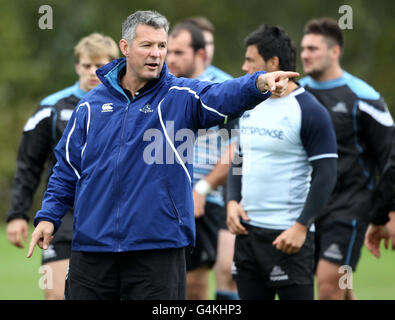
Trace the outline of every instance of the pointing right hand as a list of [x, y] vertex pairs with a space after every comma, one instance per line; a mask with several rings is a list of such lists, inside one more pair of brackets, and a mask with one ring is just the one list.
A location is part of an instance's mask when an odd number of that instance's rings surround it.
[[40, 248], [45, 250], [48, 249], [49, 245], [53, 238], [54, 226], [52, 222], [46, 221], [41, 221], [36, 227], [32, 235], [32, 238], [29, 247], [27, 258], [30, 258], [32, 255], [35, 247], [37, 244]]

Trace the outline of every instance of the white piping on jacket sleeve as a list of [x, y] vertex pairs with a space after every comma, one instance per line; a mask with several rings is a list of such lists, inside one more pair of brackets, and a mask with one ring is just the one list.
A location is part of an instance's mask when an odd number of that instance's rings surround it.
[[194, 95], [195, 98], [201, 101], [202, 106], [206, 109], [212, 112], [216, 113], [224, 118], [224, 124], [226, 124], [228, 120], [228, 116], [219, 112], [219, 111], [215, 109], [204, 104], [200, 97], [197, 94], [197, 93], [188, 87], [184, 87], [172, 86], [174, 87], [170, 87], [169, 91], [174, 89], [179, 90], [185, 90]]
[[171, 147], [177, 158], [180, 164], [183, 168], [186, 173], [191, 184], [192, 182], [191, 177], [186, 167], [177, 151], [168, 134], [165, 127], [162, 117], [161, 108], [161, 104], [165, 98], [163, 98], [158, 105], [158, 112], [160, 123], [162, 127], [166, 139]]
[[[77, 169], [72, 165], [70, 160], [69, 145], [70, 139], [75, 129], [76, 123], [76, 119], [75, 117], [74, 122], [72, 128], [69, 133], [67, 137], [66, 146], [66, 159], [71, 168], [72, 168], [78, 179], [80, 179], [80, 174], [79, 174]], [[86, 105], [88, 110], [88, 116], [87, 129], [86, 133], [88, 134], [90, 123], [90, 104], [87, 102], [84, 103], [78, 106], [76, 113], [78, 112], [80, 107]], [[83, 148], [81, 152], [81, 158], [82, 156], [84, 151], [87, 143], [85, 143]]]

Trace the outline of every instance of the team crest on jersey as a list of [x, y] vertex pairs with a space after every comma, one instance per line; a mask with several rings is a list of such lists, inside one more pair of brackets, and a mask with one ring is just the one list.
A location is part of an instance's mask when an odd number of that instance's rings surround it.
[[335, 112], [347, 113], [348, 111], [345, 103], [343, 102], [338, 102], [333, 108], [332, 106], [332, 111]]
[[250, 117], [250, 113], [251, 112], [247, 111], [243, 113], [242, 117], [243, 119], [248, 118]]
[[113, 112], [113, 107], [112, 103], [106, 103], [102, 105], [102, 112]]
[[143, 108], [139, 109], [139, 111], [145, 113], [145, 114], [148, 113], [152, 113], [154, 110], [150, 108], [150, 104], [148, 102]]

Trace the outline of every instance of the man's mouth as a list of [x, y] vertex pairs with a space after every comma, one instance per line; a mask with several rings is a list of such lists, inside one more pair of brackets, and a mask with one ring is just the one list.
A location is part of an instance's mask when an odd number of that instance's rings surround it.
[[159, 65], [159, 63], [146, 63], [146, 66], [150, 69], [156, 69]]

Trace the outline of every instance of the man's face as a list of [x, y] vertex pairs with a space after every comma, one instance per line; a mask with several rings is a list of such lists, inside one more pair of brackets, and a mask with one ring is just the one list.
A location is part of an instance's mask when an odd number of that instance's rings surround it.
[[98, 85], [100, 81], [96, 74], [96, 70], [101, 67], [110, 62], [110, 59], [106, 56], [99, 56], [92, 58], [86, 53], [82, 53], [79, 58], [79, 62], [75, 64], [76, 72], [79, 76], [79, 85], [81, 89], [85, 91], [89, 91]]
[[191, 45], [192, 41], [190, 33], [186, 30], [182, 30], [178, 35], [169, 37], [168, 49], [167, 58], [167, 64], [171, 73], [177, 77], [182, 77], [191, 78], [195, 71], [195, 63], [196, 55]]
[[139, 24], [136, 29], [136, 35], [131, 44], [126, 45], [126, 41], [122, 40], [124, 45], [121, 44], [121, 50], [127, 58], [128, 70], [133, 79], [139, 82], [145, 82], [158, 77], [163, 67], [163, 65], [167, 51], [167, 34], [164, 28], [157, 29], [148, 25], [143, 25]]
[[261, 55], [260, 55], [256, 46], [254, 45], [250, 45], [249, 47], [248, 45], [245, 55], [245, 60], [243, 65], [242, 66], [242, 70], [247, 73], [249, 74], [253, 74], [255, 72], [263, 70], [269, 71], [270, 70], [266, 70], [266, 65], [265, 61]]
[[208, 66], [212, 64], [212, 62], [214, 54], [214, 39], [213, 34], [209, 31], [205, 30], [204, 32], [203, 30], [204, 41], [205, 39], [205, 45], [206, 55], [207, 55], [205, 63], [206, 63], [206, 66]]
[[308, 34], [303, 37], [301, 44], [301, 59], [303, 64], [304, 72], [308, 75], [312, 76], [313, 78], [317, 78], [330, 68], [331, 68], [333, 59], [333, 51], [325, 40], [324, 36], [316, 34]]

